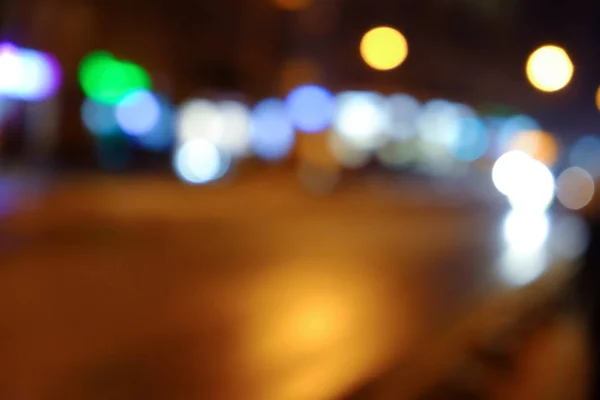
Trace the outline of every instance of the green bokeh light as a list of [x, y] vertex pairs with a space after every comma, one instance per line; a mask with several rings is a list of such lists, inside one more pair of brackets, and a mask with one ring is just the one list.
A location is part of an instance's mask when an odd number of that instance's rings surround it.
[[94, 52], [86, 57], [81, 63], [79, 71], [79, 82], [86, 96], [98, 102], [111, 105], [116, 105], [123, 97], [132, 92], [138, 90], [151, 88], [151, 80], [147, 72], [140, 66], [130, 62], [122, 61], [116, 59], [110, 54], [106, 52]]

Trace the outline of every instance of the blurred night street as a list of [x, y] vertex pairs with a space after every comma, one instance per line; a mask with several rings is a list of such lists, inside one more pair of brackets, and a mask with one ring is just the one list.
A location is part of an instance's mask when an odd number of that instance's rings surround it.
[[0, 400], [413, 400], [576, 400], [600, 397], [600, 191], [596, 190], [600, 177], [600, 2], [577, 0], [251, 0], [0, 0]]

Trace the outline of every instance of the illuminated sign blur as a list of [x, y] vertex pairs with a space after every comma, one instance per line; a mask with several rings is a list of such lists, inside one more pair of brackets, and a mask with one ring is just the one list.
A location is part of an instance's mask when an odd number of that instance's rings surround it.
[[27, 49], [23, 49], [9, 43], [4, 43], [0, 45], [0, 96], [19, 100], [30, 101], [38, 101], [50, 97], [55, 94], [59, 87], [61, 73], [57, 62], [52, 56], [35, 50]]

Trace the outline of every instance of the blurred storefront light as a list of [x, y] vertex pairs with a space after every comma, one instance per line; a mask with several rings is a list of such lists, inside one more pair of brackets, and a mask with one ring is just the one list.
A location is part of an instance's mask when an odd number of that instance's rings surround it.
[[60, 85], [61, 79], [61, 74], [59, 64], [52, 56], [35, 50], [27, 49], [23, 49], [9, 43], [0, 44], [0, 96], [27, 101], [37, 101], [45, 99], [54, 95], [57, 91]]

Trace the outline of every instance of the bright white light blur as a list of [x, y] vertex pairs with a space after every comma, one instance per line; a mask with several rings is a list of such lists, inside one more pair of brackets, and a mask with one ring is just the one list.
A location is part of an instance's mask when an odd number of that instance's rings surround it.
[[581, 168], [577, 167], [571, 167], [561, 173], [557, 180], [557, 197], [561, 204], [565, 207], [572, 210], [578, 210], [583, 208], [589, 204], [593, 198], [595, 191], [595, 185], [593, 177], [588, 172]]
[[180, 106], [177, 114], [175, 123], [176, 129], [176, 136], [179, 143], [183, 143], [189, 140], [198, 139], [204, 139], [214, 143], [219, 140], [220, 135], [223, 130], [223, 120], [216, 103], [207, 100], [197, 99], [193, 99], [184, 103]]
[[352, 146], [358, 149], [371, 150], [375, 149], [384, 143], [387, 137], [385, 128], [389, 127], [389, 114], [386, 109], [387, 105], [386, 99], [382, 96], [376, 93], [368, 92], [344, 92], [339, 94], [336, 99], [337, 109], [333, 125], [334, 131], [345, 141]]
[[57, 63], [51, 56], [34, 50], [24, 49], [20, 49], [20, 55], [22, 60], [23, 74], [24, 79], [20, 86], [20, 97], [24, 100], [40, 100], [52, 96], [58, 88], [60, 79]]
[[142, 136], [152, 131], [160, 121], [161, 107], [158, 100], [154, 94], [146, 90], [139, 90], [126, 95], [116, 106], [115, 111], [116, 119], [122, 131], [127, 134], [133, 136]]
[[250, 130], [251, 120], [249, 107], [237, 101], [223, 101], [218, 104], [218, 110], [221, 115], [222, 120], [221, 127], [222, 131], [221, 134], [216, 135], [216, 139], [215, 143], [219, 149], [235, 157], [242, 157], [247, 155], [250, 150]]
[[182, 180], [192, 184], [204, 184], [214, 181], [223, 177], [230, 167], [231, 160], [227, 155], [220, 152], [214, 144], [204, 139], [195, 139], [186, 142], [177, 149], [174, 158], [174, 164], [175, 170]]
[[30, 101], [35, 101], [44, 99], [54, 94], [58, 87], [60, 79], [58, 65], [54, 59], [48, 55], [34, 50], [22, 49], [10, 44], [2, 44], [0, 47], [0, 95], [21, 100]]
[[534, 212], [546, 210], [553, 202], [555, 191], [555, 182], [553, 174], [545, 165], [538, 161], [533, 159], [524, 153], [518, 151], [514, 151], [506, 154], [499, 158], [492, 169], [492, 179], [497, 189], [502, 193], [507, 196], [513, 209]]
[[527, 168], [526, 165], [531, 161], [531, 157], [521, 151], [516, 150], [514, 151], [509, 151], [496, 160], [492, 169], [492, 180], [499, 192], [506, 196], [508, 196], [514, 189], [515, 176], [517, 176], [522, 169]]
[[402, 141], [412, 138], [416, 133], [416, 122], [421, 110], [421, 105], [417, 99], [409, 95], [401, 94], [397, 94], [389, 97], [388, 100], [389, 122], [390, 126], [389, 129], [392, 139]]
[[461, 108], [457, 105], [445, 100], [436, 99], [425, 104], [417, 120], [417, 126], [418, 132], [422, 139], [428, 144], [442, 146], [448, 149], [455, 145], [460, 136]]
[[507, 196], [513, 190], [515, 178], [520, 173], [521, 169], [526, 168], [526, 164], [530, 162], [531, 158], [523, 152], [519, 151], [510, 151], [501, 156], [495, 163], [492, 170], [492, 179], [494, 184], [498, 191]]
[[539, 250], [545, 244], [550, 232], [550, 223], [547, 215], [543, 213], [533, 213], [523, 212], [519, 210], [510, 211], [504, 221], [503, 229], [505, 243], [507, 243], [514, 251], [526, 253]]
[[261, 101], [256, 105], [252, 111], [251, 130], [251, 145], [254, 152], [261, 158], [270, 161], [275, 161], [283, 159], [288, 156], [294, 145], [295, 141], [295, 131], [287, 114], [283, 101], [274, 98]]
[[501, 276], [508, 284], [518, 286], [529, 284], [541, 276], [548, 265], [546, 246], [550, 231], [550, 223], [547, 215], [543, 213], [532, 213], [514, 210], [506, 216], [503, 226], [503, 233], [505, 248], [501, 258]]
[[536, 212], [546, 210], [553, 203], [555, 192], [555, 181], [552, 172], [541, 162], [532, 159], [531, 163], [527, 164], [526, 168], [514, 179], [514, 190], [507, 196], [513, 209], [531, 212]]
[[9, 96], [20, 92], [20, 86], [24, 80], [24, 75], [23, 62], [17, 47], [7, 44], [0, 45], [0, 94], [7, 95]]
[[574, 71], [574, 66], [568, 54], [563, 48], [553, 45], [544, 45], [534, 51], [527, 60], [526, 69], [527, 76], [533, 86], [538, 89], [545, 92], [553, 92], [563, 88], [571, 81]]

